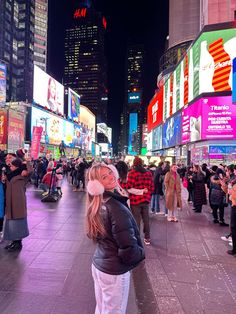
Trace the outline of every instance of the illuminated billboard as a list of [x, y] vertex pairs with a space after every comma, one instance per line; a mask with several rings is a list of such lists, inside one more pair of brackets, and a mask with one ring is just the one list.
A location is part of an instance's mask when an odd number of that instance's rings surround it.
[[36, 126], [40, 126], [44, 129], [43, 130], [41, 138], [41, 142], [50, 144], [59, 145], [64, 138], [64, 120], [50, 113], [35, 107], [32, 107], [31, 126], [31, 134], [33, 134], [33, 127]]
[[94, 114], [86, 107], [82, 105], [80, 107], [80, 121], [81, 125], [84, 125], [89, 130], [90, 136], [93, 141], [95, 140], [95, 133], [96, 119]]
[[181, 142], [181, 131], [182, 113], [180, 112], [170, 118], [163, 124], [162, 129], [162, 144], [163, 148], [166, 148], [175, 146], [180, 144]]
[[7, 132], [8, 123], [7, 118], [7, 111], [3, 109], [0, 109], [0, 149], [2, 150], [6, 150], [7, 141], [8, 137]]
[[38, 105], [42, 106], [46, 109], [50, 110], [54, 113], [63, 115], [64, 113], [64, 88], [62, 84], [61, 84], [38, 67], [34, 65], [34, 78], [33, 97], [33, 101]]
[[68, 121], [64, 120], [63, 121], [63, 135], [62, 140], [63, 138], [64, 144], [68, 147], [72, 147], [70, 148], [74, 147], [73, 139], [74, 137], [74, 124]]
[[25, 125], [25, 121], [24, 114], [20, 112], [17, 112], [13, 110], [9, 110], [8, 119], [8, 132], [7, 136], [8, 140], [8, 151], [10, 152], [14, 152], [21, 147], [25, 146], [24, 145]]
[[163, 122], [163, 86], [154, 96], [150, 102], [150, 103], [148, 107], [148, 114], [147, 121], [148, 131], [150, 131]]
[[141, 103], [141, 93], [139, 92], [130, 92], [132, 93], [128, 93], [128, 103]]
[[203, 32], [188, 50], [187, 53], [166, 81], [164, 85], [163, 104], [163, 120], [167, 119], [190, 102], [203, 93], [208, 93], [232, 91], [233, 61], [236, 56], [236, 28], [231, 28], [207, 32]]
[[112, 142], [112, 128], [108, 127], [106, 123], [98, 123], [97, 126], [97, 133], [101, 133], [105, 135], [110, 145]]
[[0, 64], [0, 107], [4, 107], [6, 103], [6, 65], [1, 63]]
[[80, 96], [75, 92], [71, 89], [69, 87], [68, 92], [68, 117], [73, 120], [77, 122], [80, 122]]
[[198, 140], [211, 139], [236, 139], [236, 106], [232, 104], [232, 100], [231, 96], [219, 96], [217, 97], [209, 97], [200, 99], [187, 108], [183, 110], [182, 117], [183, 122], [182, 125], [182, 143], [193, 142]]
[[162, 125], [159, 126], [154, 129], [153, 128], [152, 135], [152, 149], [153, 151], [162, 149]]
[[232, 99], [233, 103], [236, 103], [236, 58], [234, 58], [233, 63], [233, 73], [232, 86], [233, 84], [232, 91]]
[[138, 146], [138, 113], [130, 113], [129, 116], [129, 135], [128, 150], [128, 154], [132, 155], [136, 155], [137, 154], [139, 149]]

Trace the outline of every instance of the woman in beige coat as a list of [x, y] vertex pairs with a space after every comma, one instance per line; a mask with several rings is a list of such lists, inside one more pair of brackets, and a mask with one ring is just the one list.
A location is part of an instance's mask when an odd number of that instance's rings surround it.
[[[3, 237], [4, 240], [13, 241], [4, 248], [11, 252], [22, 249], [22, 239], [29, 235], [27, 220], [26, 190], [26, 186], [28, 179], [28, 177], [21, 176], [22, 172], [22, 163], [21, 159], [17, 158], [12, 161], [10, 165], [10, 171], [7, 175], [6, 186], [6, 198], [5, 219]], [[27, 170], [30, 175], [31, 172], [31, 166], [29, 162], [27, 164]]]
[[177, 166], [174, 164], [172, 164], [170, 171], [166, 173], [164, 181], [165, 190], [166, 206], [167, 210], [168, 208], [168, 215], [167, 220], [170, 221], [178, 222], [178, 220], [176, 216], [176, 212], [177, 208], [178, 207], [182, 208], [181, 191], [181, 182], [179, 174], [177, 172]]

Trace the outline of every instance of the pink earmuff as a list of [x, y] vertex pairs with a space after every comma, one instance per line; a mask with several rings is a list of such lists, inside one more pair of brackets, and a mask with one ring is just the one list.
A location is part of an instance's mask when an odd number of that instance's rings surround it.
[[96, 179], [94, 180], [89, 180], [87, 186], [87, 191], [90, 195], [95, 196], [97, 196], [103, 194], [105, 190], [103, 185], [97, 180]]

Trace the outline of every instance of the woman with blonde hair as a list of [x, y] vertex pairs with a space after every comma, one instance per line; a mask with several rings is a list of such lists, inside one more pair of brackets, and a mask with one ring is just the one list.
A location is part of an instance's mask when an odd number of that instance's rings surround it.
[[140, 263], [145, 257], [144, 251], [137, 225], [127, 205], [127, 198], [114, 191], [117, 185], [117, 178], [114, 172], [109, 166], [102, 163], [97, 163], [89, 169], [87, 177], [88, 181], [87, 186], [87, 205], [86, 224], [88, 237], [94, 241], [97, 245], [93, 258], [92, 265], [92, 274], [94, 282], [96, 302], [96, 307], [95, 314], [100, 314], [104, 313], [109, 314], [125, 314], [128, 300], [130, 280], [130, 271]]
[[177, 168], [176, 164], [172, 164], [170, 171], [166, 173], [164, 180], [165, 191], [166, 203], [166, 207], [168, 210], [168, 214], [167, 221], [175, 222], [179, 222], [178, 221], [176, 214], [177, 208], [178, 207], [182, 208], [181, 189], [181, 182], [179, 174], [177, 172]]

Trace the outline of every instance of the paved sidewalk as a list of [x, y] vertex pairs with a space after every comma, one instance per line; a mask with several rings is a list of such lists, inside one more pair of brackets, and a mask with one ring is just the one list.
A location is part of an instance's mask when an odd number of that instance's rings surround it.
[[[95, 303], [90, 267], [94, 246], [84, 233], [85, 193], [81, 192], [72, 192], [72, 188], [64, 181], [63, 190], [63, 197], [56, 203], [41, 203], [40, 198], [40, 193], [31, 186], [28, 190], [28, 204], [30, 235], [23, 243], [23, 249], [19, 254], [6, 252], [3, 248], [6, 243], [1, 243], [0, 252], [0, 313], [8, 314], [31, 313], [67, 313], [90, 314], [94, 313]], [[229, 248], [227, 243], [223, 242], [220, 237], [228, 232], [228, 228], [212, 224], [209, 208], [205, 206], [203, 214], [197, 214], [192, 211], [190, 206], [184, 203], [184, 209], [179, 214], [179, 223], [166, 222], [166, 218], [156, 215], [150, 215], [152, 239], [152, 244], [145, 247], [147, 260], [134, 271], [129, 300], [127, 314], [186, 313], [225, 313], [230, 314], [236, 313], [236, 258], [229, 256], [225, 252]], [[227, 208], [226, 218], [230, 209]]]

